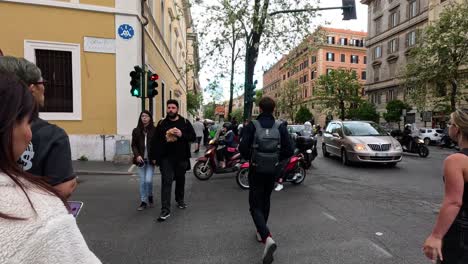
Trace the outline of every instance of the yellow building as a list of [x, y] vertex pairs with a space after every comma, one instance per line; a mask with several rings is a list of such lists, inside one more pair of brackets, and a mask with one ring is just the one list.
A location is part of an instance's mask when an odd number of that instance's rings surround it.
[[[93, 160], [112, 159], [115, 153], [117, 140], [128, 140], [132, 130], [136, 126], [141, 107], [141, 99], [130, 96], [130, 73], [135, 65], [142, 65], [142, 22], [146, 21], [142, 15], [141, 0], [0, 0], [0, 36], [0, 50], [6, 55], [23, 57], [37, 64], [41, 68], [44, 78], [49, 82], [46, 86], [46, 103], [40, 114], [41, 117], [64, 128], [70, 136], [73, 159], [83, 155]], [[188, 43], [193, 44], [187, 37], [188, 30], [194, 36], [189, 7], [183, 5], [181, 0], [147, 0], [145, 4], [144, 11], [148, 23], [144, 29], [145, 43], [144, 57], [146, 68], [160, 75], [158, 93], [152, 103], [152, 109], [148, 108], [150, 104], [146, 100], [146, 109], [152, 110], [156, 122], [165, 115], [165, 102], [171, 98], [179, 100], [182, 115], [187, 116], [186, 96], [189, 77], [191, 86], [199, 89], [197, 72], [186, 74], [187, 65]], [[196, 63], [198, 54], [192, 51], [191, 61]], [[105, 154], [103, 149], [104, 143], [106, 148]]]

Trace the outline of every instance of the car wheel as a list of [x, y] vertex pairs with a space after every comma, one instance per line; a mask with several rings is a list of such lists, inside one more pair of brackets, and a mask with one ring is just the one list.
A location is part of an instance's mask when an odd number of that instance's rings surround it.
[[326, 144], [322, 144], [322, 152], [324, 157], [329, 157], [330, 155], [326, 149]]
[[347, 153], [345, 149], [342, 149], [341, 154], [341, 160], [342, 164], [346, 166], [346, 165], [350, 165], [350, 163], [348, 159]]
[[425, 138], [424, 141], [425, 145], [429, 145], [431, 141], [430, 138]]

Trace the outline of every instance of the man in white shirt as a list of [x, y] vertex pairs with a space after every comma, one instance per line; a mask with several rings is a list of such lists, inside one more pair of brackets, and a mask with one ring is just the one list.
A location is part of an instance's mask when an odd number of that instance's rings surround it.
[[204, 133], [204, 126], [202, 122], [201, 123], [199, 116], [198, 118], [197, 116], [196, 121], [193, 125], [193, 127], [195, 131], [196, 135], [196, 139], [197, 147], [194, 153], [198, 153], [200, 148], [200, 144]]

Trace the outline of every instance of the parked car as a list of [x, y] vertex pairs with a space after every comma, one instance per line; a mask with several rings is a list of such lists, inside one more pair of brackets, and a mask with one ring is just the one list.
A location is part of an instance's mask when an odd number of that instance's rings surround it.
[[391, 136], [382, 128], [376, 123], [368, 121], [331, 121], [328, 125], [323, 135], [322, 152], [325, 157], [332, 155], [340, 157], [343, 164], [347, 165], [353, 162], [380, 163], [386, 164], [390, 166], [394, 166], [402, 160], [402, 148], [399, 142]]
[[289, 134], [294, 138], [299, 135], [300, 135], [303, 130], [305, 129], [304, 125], [289, 125], [287, 126]]
[[444, 132], [444, 130], [442, 129], [424, 128], [420, 128], [419, 131], [419, 138], [423, 140], [426, 145], [428, 145], [431, 143], [439, 143], [443, 136]]

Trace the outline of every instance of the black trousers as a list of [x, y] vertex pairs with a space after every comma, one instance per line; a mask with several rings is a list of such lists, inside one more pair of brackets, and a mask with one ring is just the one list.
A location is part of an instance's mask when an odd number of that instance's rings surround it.
[[176, 202], [184, 202], [185, 176], [187, 165], [187, 161], [180, 161], [167, 159], [163, 159], [161, 162], [160, 167], [162, 183], [161, 184], [161, 195], [162, 209], [170, 212], [171, 204], [171, 200], [172, 184], [174, 180], [176, 182], [175, 191], [175, 198]]
[[444, 260], [439, 263], [446, 264], [464, 264], [468, 263], [468, 209], [461, 209], [457, 217], [452, 225], [443, 239], [443, 243], [442, 252]]
[[258, 174], [251, 170], [249, 174], [249, 198], [250, 212], [257, 230], [261, 236], [264, 241], [270, 233], [270, 231], [267, 225], [268, 220], [270, 211], [270, 198], [274, 187], [276, 175]]

